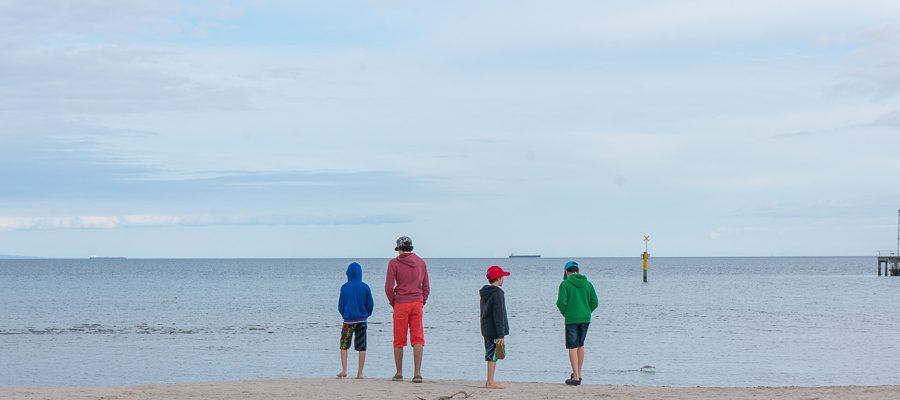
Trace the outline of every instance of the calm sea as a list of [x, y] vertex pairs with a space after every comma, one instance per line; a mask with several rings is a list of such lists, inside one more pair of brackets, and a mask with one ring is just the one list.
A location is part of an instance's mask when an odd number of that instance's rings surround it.
[[[387, 259], [298, 259], [0, 260], [0, 386], [106, 385], [331, 376], [339, 370], [338, 343], [341, 320], [335, 306], [347, 263], [359, 260], [376, 299], [376, 311], [370, 320], [367, 376], [392, 376], [390, 308], [382, 295]], [[900, 312], [900, 278], [877, 278], [874, 257], [780, 257], [772, 258], [653, 258], [649, 284], [642, 283], [639, 258], [579, 258], [582, 270], [598, 289], [600, 304], [589, 330], [584, 377], [586, 383], [687, 386], [852, 385], [900, 384]], [[563, 322], [554, 305], [565, 259], [429, 259], [425, 253], [433, 291], [425, 313], [427, 343], [423, 371], [426, 378], [483, 379], [485, 366], [478, 317], [478, 293], [486, 267], [497, 263], [512, 272], [505, 285], [509, 315], [508, 359], [499, 363], [498, 380], [560, 382], [568, 376], [568, 361], [563, 342]], [[411, 359], [408, 354], [405, 375], [411, 376]], [[655, 372], [640, 372], [643, 365], [653, 365]]]

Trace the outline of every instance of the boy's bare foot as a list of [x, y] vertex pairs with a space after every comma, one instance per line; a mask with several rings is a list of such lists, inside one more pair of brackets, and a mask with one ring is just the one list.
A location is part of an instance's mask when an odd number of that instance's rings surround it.
[[363, 375], [358, 375], [357, 374], [356, 379], [364, 379]]
[[504, 385], [494, 382], [487, 382], [485, 386], [485, 388], [492, 389], [504, 389], [505, 387]]
[[337, 374], [336, 373], [336, 377], [340, 379], [341, 378], [345, 378], [347, 377], [347, 373], [345, 372], [341, 372]]

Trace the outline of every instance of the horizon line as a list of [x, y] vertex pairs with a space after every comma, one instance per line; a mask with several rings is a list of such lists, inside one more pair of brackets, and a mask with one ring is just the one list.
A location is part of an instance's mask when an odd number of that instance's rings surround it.
[[[62, 257], [54, 257], [7, 255], [0, 255], [0, 260], [105, 260], [109, 261], [134, 260], [293, 260], [340, 260], [363, 259], [391, 259], [395, 256], [387, 257], [368, 256], [356, 257], [317, 257], [313, 256], [269, 257], [210, 257], [206, 256], [190, 257], [144, 257], [110, 256]], [[826, 257], [877, 257], [877, 255], [740, 255], [718, 256], [651, 256], [651, 258], [759, 258], [803, 258]], [[640, 259], [640, 255], [634, 256], [543, 256], [537, 257], [528, 257], [532, 259], [595, 259], [631, 258]], [[424, 259], [513, 259], [507, 256], [465, 256], [455, 257], [437, 256], [431, 257], [425, 256]]]

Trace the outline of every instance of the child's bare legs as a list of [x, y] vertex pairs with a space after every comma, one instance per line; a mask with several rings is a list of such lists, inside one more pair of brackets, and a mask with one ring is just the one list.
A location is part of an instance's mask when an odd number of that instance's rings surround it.
[[345, 378], [347, 375], [347, 366], [348, 354], [348, 350], [344, 349], [341, 349], [340, 351], [342, 370], [336, 376], [339, 378]]
[[581, 381], [581, 374], [585, 357], [585, 350], [583, 346], [577, 349], [579, 363], [578, 364], [578, 372], [577, 379]]
[[357, 379], [363, 379], [363, 370], [365, 362], [366, 355], [366, 351], [359, 351], [358, 354], [358, 366]]
[[582, 349], [580, 353], [583, 354], [583, 348], [575, 348], [571, 349], [568, 349], [569, 357], [573, 373], [572, 379], [577, 380], [581, 380], [581, 365], [582, 363], [579, 358], [579, 354], [579, 349]]
[[494, 381], [494, 377], [496, 368], [496, 361], [487, 361], [487, 379], [485, 387], [489, 389], [503, 389], [505, 386]]

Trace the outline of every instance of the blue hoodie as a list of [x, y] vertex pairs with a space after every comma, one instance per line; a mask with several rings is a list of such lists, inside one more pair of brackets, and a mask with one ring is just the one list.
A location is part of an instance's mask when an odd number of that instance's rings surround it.
[[345, 323], [350, 323], [365, 322], [372, 313], [374, 308], [374, 300], [369, 286], [362, 281], [362, 268], [358, 263], [354, 262], [348, 266], [346, 273], [349, 281], [341, 286], [338, 309], [342, 316]]

